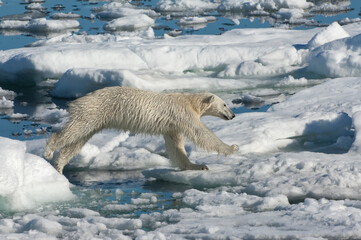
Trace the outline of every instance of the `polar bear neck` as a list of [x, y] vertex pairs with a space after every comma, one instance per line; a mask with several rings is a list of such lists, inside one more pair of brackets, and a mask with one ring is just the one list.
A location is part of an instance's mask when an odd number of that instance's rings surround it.
[[182, 95], [182, 99], [186, 99], [188, 100], [188, 104], [191, 106], [193, 111], [201, 118], [209, 107], [209, 104], [204, 102], [204, 100], [208, 95], [209, 97], [210, 93], [198, 93], [194, 94], [186, 93], [184, 93], [179, 95]]

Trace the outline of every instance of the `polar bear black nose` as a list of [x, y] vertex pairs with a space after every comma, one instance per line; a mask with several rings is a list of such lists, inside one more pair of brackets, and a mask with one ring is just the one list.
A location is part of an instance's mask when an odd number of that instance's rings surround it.
[[235, 114], [232, 114], [231, 118], [232, 120], [235, 116]]

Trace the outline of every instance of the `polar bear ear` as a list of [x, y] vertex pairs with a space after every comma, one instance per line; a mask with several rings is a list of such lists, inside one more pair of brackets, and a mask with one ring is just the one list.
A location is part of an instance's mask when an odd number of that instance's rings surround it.
[[203, 103], [210, 104], [213, 102], [214, 102], [215, 98], [214, 95], [209, 95], [211, 96], [208, 96], [203, 99]]

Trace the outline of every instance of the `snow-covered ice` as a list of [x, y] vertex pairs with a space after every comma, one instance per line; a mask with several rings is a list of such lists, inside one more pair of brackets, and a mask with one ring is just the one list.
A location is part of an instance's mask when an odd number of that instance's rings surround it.
[[1, 163], [0, 180], [0, 210], [20, 210], [37, 207], [46, 202], [54, 202], [70, 200], [74, 197], [69, 188], [69, 182], [65, 177], [56, 172], [52, 166], [42, 158], [40, 157], [26, 152], [26, 143], [1, 137], [0, 140]]
[[144, 14], [135, 14], [137, 15], [132, 15], [119, 18], [113, 20], [109, 22], [104, 25], [104, 29], [108, 31], [133, 31], [147, 28], [151, 26], [155, 23], [153, 19], [148, 16]]
[[191, 1], [187, 0], [181, 0], [177, 1], [171, 0], [160, 0], [157, 4], [156, 10], [163, 12], [193, 12], [202, 12], [214, 10], [218, 7], [218, 3], [216, 1], [198, 0]]
[[320, 46], [326, 43], [339, 39], [346, 38], [350, 36], [337, 22], [335, 22], [317, 34], [308, 42], [308, 47], [312, 49]]
[[74, 13], [71, 12], [67, 13], [54, 13], [51, 17], [54, 19], [74, 19], [81, 18], [81, 15]]
[[[351, 35], [360, 24], [354, 23], [350, 28], [352, 32], [348, 38], [345, 30], [337, 24], [332, 24], [329, 28], [315, 36], [320, 30], [313, 29], [301, 31], [277, 29], [251, 29], [233, 30], [219, 36], [184, 36], [175, 38], [153, 39], [131, 38], [121, 38], [105, 43], [87, 36], [58, 38], [53, 42], [41, 42], [46, 45], [34, 48], [18, 49], [4, 51], [0, 57], [0, 76], [7, 81], [20, 84], [35, 84], [49, 78], [58, 79], [68, 71], [77, 72], [79, 68], [88, 68], [90, 73], [83, 75], [95, 83], [100, 68], [103, 72], [108, 68], [111, 76], [116, 71], [129, 71], [141, 79], [145, 75], [155, 80], [159, 78], [178, 78], [187, 79], [194, 72], [204, 73], [196, 81], [204, 81], [204, 77], [215, 75], [222, 78], [226, 77], [235, 80], [241, 85], [247, 85], [247, 80], [241, 80], [258, 76], [276, 76], [290, 74], [295, 71], [315, 73], [327, 77], [347, 76], [350, 71], [352, 76], [360, 76], [358, 61], [359, 47], [358, 34]], [[334, 36], [344, 38], [336, 41]], [[312, 48], [322, 43], [324, 44], [317, 48]], [[60, 82], [67, 81], [64, 76]], [[122, 62], [118, 59], [128, 59]], [[234, 89], [234, 83], [229, 87]], [[161, 91], [162, 85], [157, 85]], [[99, 36], [100, 40], [105, 37]], [[114, 84], [113, 80], [108, 82]], [[63, 88], [64, 84], [59, 83]], [[190, 86], [186, 84], [186, 88]]]
[[213, 16], [208, 16], [204, 17], [184, 17], [180, 19], [178, 25], [179, 25], [187, 29], [188, 28], [199, 29], [205, 27], [209, 22], [213, 22], [216, 21], [217, 18]]
[[130, 17], [130, 16], [143, 14], [153, 18], [158, 17], [158, 15], [155, 11], [146, 9], [135, 8], [135, 7], [127, 2], [112, 2], [99, 7], [94, 7], [92, 10], [96, 15], [98, 18], [111, 19], [126, 17]]
[[12, 108], [14, 105], [13, 101], [11, 100], [6, 99], [4, 96], [3, 96], [1, 100], [0, 101], [0, 109]]
[[0, 30], [17, 31], [28, 32], [41, 33], [56, 32], [60, 32], [69, 29], [75, 29], [79, 28], [80, 25], [78, 21], [74, 20], [48, 20], [44, 18], [39, 18], [41, 19], [34, 19], [29, 21], [11, 20], [5, 20], [0, 22]]

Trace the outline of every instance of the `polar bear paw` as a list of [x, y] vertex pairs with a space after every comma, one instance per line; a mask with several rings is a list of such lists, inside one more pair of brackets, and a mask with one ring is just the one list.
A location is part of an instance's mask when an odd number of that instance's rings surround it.
[[53, 156], [54, 152], [48, 149], [46, 149], [43, 155], [44, 158], [48, 160], [52, 160], [53, 158]]
[[209, 170], [209, 168], [205, 165], [192, 164], [189, 166], [187, 166], [186, 170]]
[[234, 153], [238, 151], [239, 149], [238, 145], [233, 144], [233, 145], [227, 147], [226, 151], [223, 153], [227, 156]]
[[237, 152], [239, 150], [239, 146], [235, 144], [234, 143], [231, 147], [233, 151], [233, 152]]

